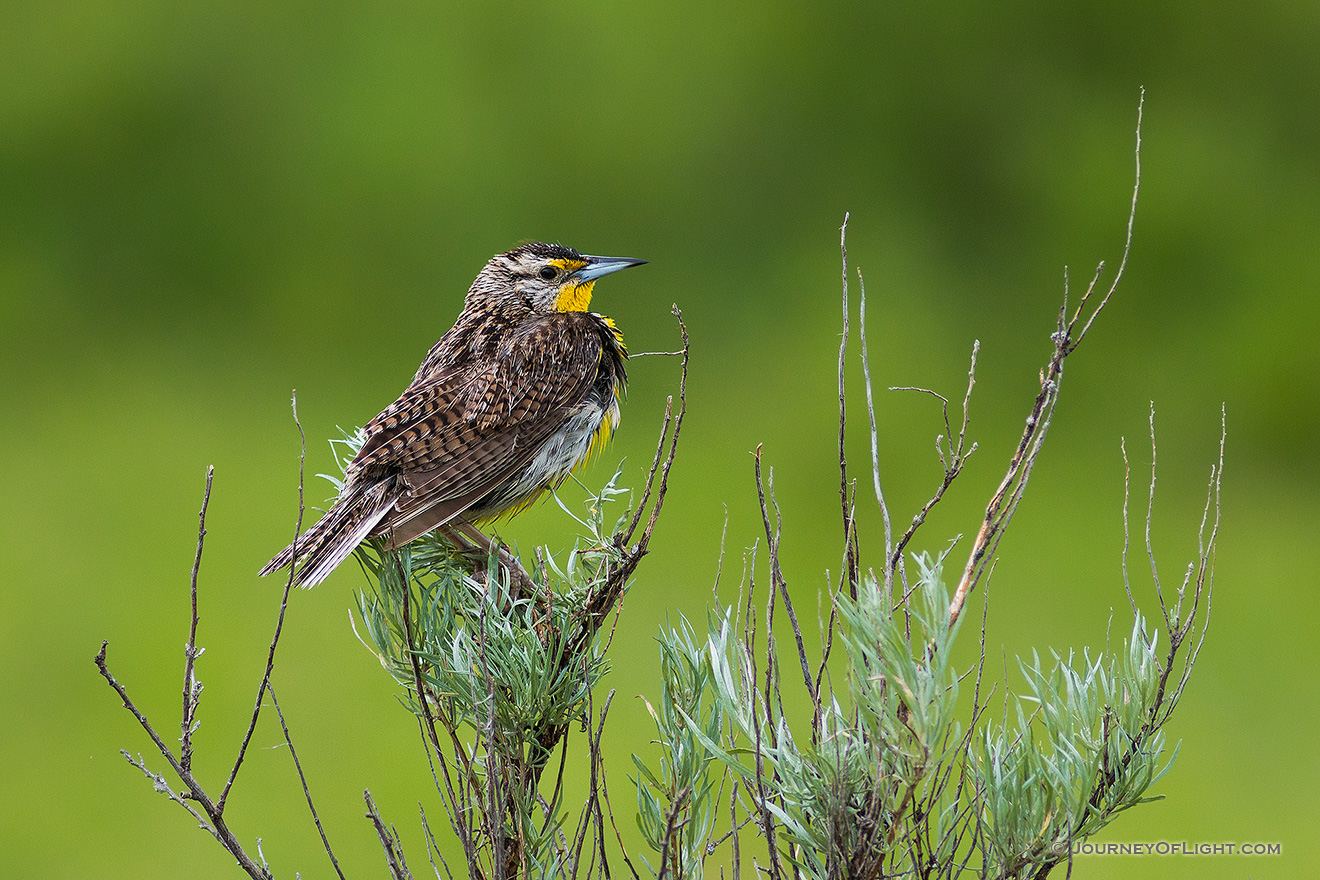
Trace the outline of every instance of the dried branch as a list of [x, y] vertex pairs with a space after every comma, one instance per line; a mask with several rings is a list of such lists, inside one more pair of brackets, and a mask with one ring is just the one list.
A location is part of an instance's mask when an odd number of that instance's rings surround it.
[[[254, 703], [254, 710], [234, 764], [217, 803], [218, 808], [222, 811], [241, 766], [259, 718], [265, 693], [273, 671], [276, 649], [280, 638], [294, 579], [296, 565], [291, 564], [283, 591], [275, 629], [268, 651], [266, 666]], [[305, 509], [304, 491], [305, 474], [306, 437], [298, 417], [296, 405], [296, 392], [293, 393], [291, 403], [293, 418], [300, 437], [299, 495], [299, 512], [296, 523], [294, 540], [291, 546], [292, 558], [297, 559], [297, 543], [300, 535]]]
[[[1086, 825], [1094, 815], [1109, 810], [1113, 791], [1131, 764], [1142, 756], [1152, 739], [1169, 719], [1180, 699], [1205, 638], [1211, 607], [1216, 542], [1220, 517], [1220, 494], [1226, 439], [1226, 418], [1221, 409], [1221, 435], [1217, 462], [1211, 469], [1206, 502], [1198, 532], [1198, 558], [1189, 567], [1189, 575], [1178, 592], [1178, 603], [1170, 610], [1157, 584], [1157, 595], [1165, 623], [1168, 645], [1159, 669], [1155, 695], [1146, 713], [1144, 722], [1116, 760], [1111, 758], [1109, 747], [1111, 736], [1110, 716], [1106, 715], [1103, 740], [1098, 750], [1102, 758], [1085, 810], [1074, 822], [1068, 833], [1068, 841], [1082, 837]], [[1033, 878], [1044, 878], [1056, 867], [1071, 856], [1071, 848], [1068, 853], [1044, 858]], [[1127, 513], [1128, 485], [1125, 477], [1124, 520], [1125, 529], [1124, 576], [1126, 584]], [[1180, 610], [1188, 586], [1193, 587], [1192, 606], [1184, 617]], [[1182, 654], [1187, 638], [1196, 631], [1199, 619], [1200, 634], [1192, 650]], [[1181, 655], [1182, 673], [1170, 689], [1169, 682]], [[1147, 533], [1153, 514], [1153, 505], [1147, 505]], [[1152, 407], [1151, 420], [1152, 450], [1154, 454], [1154, 420]], [[1154, 572], [1153, 549], [1148, 551]], [[1153, 641], [1147, 636], [1146, 647], [1153, 647]], [[1211, 527], [1209, 537], [1205, 534], [1208, 521]], [[1128, 466], [1124, 447], [1125, 472]], [[1152, 495], [1155, 476], [1152, 470]], [[1213, 520], [1209, 515], [1213, 505]]]
[[849, 501], [849, 482], [845, 444], [846, 434], [846, 421], [845, 369], [850, 320], [846, 234], [849, 215], [846, 211], [840, 231], [840, 245], [842, 268], [842, 329], [837, 372], [839, 407], [838, 451], [840, 474], [840, 496], [845, 544], [844, 576], [848, 585], [849, 596], [855, 600], [860, 576], [860, 552], [854, 520], [854, 510]]
[[397, 837], [391, 830], [387, 829], [380, 816], [369, 790], [364, 790], [364, 797], [367, 807], [366, 817], [370, 819], [376, 832], [386, 856], [387, 865], [393, 880], [413, 880], [399, 845]]
[[213, 826], [188, 801], [190, 797], [186, 794], [177, 794], [170, 786], [167, 779], [161, 774], [156, 773], [147, 767], [140, 754], [135, 759], [128, 751], [120, 749], [120, 752], [130, 764], [138, 769], [151, 780], [156, 791], [166, 795], [168, 799], [182, 807], [193, 816], [198, 823], [199, 828], [209, 833], [225, 846], [225, 841]]
[[[191, 734], [196, 728], [196, 713], [202, 688], [195, 678], [195, 660], [203, 652], [195, 646], [199, 617], [197, 590], [201, 558], [206, 532], [205, 520], [212, 488], [214, 469], [208, 466], [203, 504], [199, 514], [198, 542], [190, 579], [191, 610], [188, 641], [185, 649], [181, 749], [177, 759], [128, 696], [126, 690], [109, 672], [106, 659], [108, 641], [104, 641], [94, 661], [101, 675], [119, 695], [124, 705], [135, 717], [187, 789], [187, 793], [175, 794], [161, 777], [123, 751], [128, 761], [152, 778], [157, 789], [185, 807], [236, 859], [250, 876], [259, 880], [269, 880], [270, 872], [262, 859], [260, 864], [248, 856], [223, 819], [225, 804], [256, 726], [265, 692], [269, 689], [275, 654], [292, 584], [292, 571], [284, 590], [275, 632], [268, 652], [266, 668], [257, 696], [255, 709], [235, 762], [220, 797], [213, 801], [193, 775], [191, 769], [193, 752]], [[304, 508], [305, 436], [297, 415], [295, 392], [291, 401], [294, 421], [300, 435], [299, 513], [295, 531], [295, 546], [300, 533]], [[195, 801], [201, 808], [200, 813], [189, 804], [188, 800]]]
[[[890, 514], [881, 485], [878, 448], [878, 433], [869, 360], [869, 350], [866, 334], [866, 292], [863, 275], [859, 267], [857, 271], [860, 292], [859, 299], [859, 337], [869, 424], [869, 434], [871, 454], [871, 468], [874, 493], [881, 511], [884, 535], [885, 559], [890, 560], [897, 558], [897, 568], [902, 577], [905, 594], [908, 588], [901, 555], [902, 547], [895, 551], [893, 546]], [[884, 568], [884, 585], [887, 594], [892, 595], [895, 564], [889, 563]]]
[[661, 464], [665, 449], [664, 441], [669, 431], [673, 418], [673, 399], [671, 395], [667, 400], [657, 447], [643, 489], [640, 501], [627, 528], [623, 531], [622, 544], [630, 541], [645, 512], [647, 504], [650, 498], [655, 476]]
[[[606, 811], [609, 816], [610, 825], [613, 830], [625, 863], [634, 880], [640, 880], [640, 876], [631, 861], [614, 817], [608, 786], [605, 779], [606, 773], [602, 766], [601, 772], [602, 778], [601, 791], [604, 796]], [[602, 839], [599, 844], [603, 848], [604, 844]]]
[[1140, 184], [1140, 136], [1144, 89], [1138, 110], [1134, 188], [1122, 257], [1115, 277], [1099, 302], [1087, 313], [1087, 306], [1096, 289], [1104, 264], [1100, 265], [1071, 318], [1067, 316], [1066, 287], [1064, 305], [1059, 314], [1057, 330], [1053, 336], [1054, 351], [1047, 366], [1041, 373], [1041, 389], [1027, 418], [1022, 437], [1011, 459], [1007, 472], [986, 508], [986, 513], [951, 603], [949, 613], [950, 627], [958, 619], [967, 598], [984, 571], [988, 557], [993, 553], [1025, 490], [1030, 474], [1045, 438], [1057, 399], [1065, 360], [1079, 345], [1118, 287], [1131, 249], [1133, 227]]
[[[566, 656], [576, 656], [588, 645], [611, 608], [615, 605], [636, 568], [648, 551], [649, 541], [662, 510], [668, 487], [668, 476], [676, 455], [678, 442], [686, 410], [686, 388], [690, 347], [688, 333], [680, 311], [675, 304], [671, 310], [678, 322], [683, 345], [682, 352], [678, 411], [671, 420], [672, 396], [667, 403], [666, 413], [655, 457], [643, 487], [642, 500], [628, 526], [615, 534], [611, 541], [621, 554], [602, 586], [586, 598], [583, 625], [568, 641]], [[655, 496], [648, 519], [636, 543], [629, 545], [644, 512], [644, 505], [651, 496], [654, 485]]]
[[1152, 401], [1149, 414], [1149, 426], [1152, 452], [1151, 471], [1145, 529], [1145, 537], [1147, 553], [1157, 597], [1164, 615], [1166, 628], [1173, 630], [1175, 626], [1164, 597], [1152, 541], [1152, 528], [1157, 470], [1157, 457], [1154, 416], [1154, 406]]
[[439, 879], [439, 872], [434, 860], [438, 857], [447, 878], [453, 880], [453, 874], [447, 863], [431, 829], [424, 809], [419, 802], [419, 810], [423, 831], [428, 843], [428, 858], [434, 871]]
[[[187, 794], [175, 794], [160, 776], [151, 772], [139, 761], [134, 761], [127, 751], [122, 752], [131, 765], [139, 768], [153, 780], [157, 789], [187, 809], [197, 819], [204, 829], [213, 835], [237, 860], [240, 866], [255, 880], [272, 880], [269, 872], [250, 858], [224, 821], [222, 810], [209, 797], [189, 770], [185, 769], [129, 697], [124, 686], [119, 683], [108, 670], [106, 657], [108, 642], [104, 640], [94, 661], [101, 675], [120, 697], [124, 705], [134, 716], [188, 790]], [[186, 803], [185, 799], [196, 801], [205, 815], [206, 821]]]
[[678, 820], [678, 816], [683, 810], [691, 794], [689, 790], [685, 788], [676, 794], [666, 819], [666, 826], [660, 860], [661, 864], [656, 880], [664, 880], [672, 872], [673, 876], [679, 880], [685, 876], [679, 865], [671, 865], [671, 850], [674, 837], [686, 822]]
[[345, 880], [344, 875], [334, 854], [327, 836], [323, 828], [312, 799], [306, 778], [304, 774], [294, 746], [292, 742], [290, 733], [275, 693], [273, 685], [269, 685], [268, 689], [281, 726], [282, 731], [300, 780], [309, 809], [328, 856], [337, 875], [341, 880]]
[[[963, 398], [962, 419], [955, 446], [948, 414], [948, 399], [929, 389], [913, 387], [891, 387], [891, 390], [913, 391], [932, 395], [941, 401], [945, 434], [936, 438], [936, 449], [943, 471], [943, 478], [941, 484], [913, 518], [912, 522], [897, 543], [888, 560], [888, 566], [901, 568], [903, 563], [902, 554], [931, 511], [939, 502], [961, 472], [967, 460], [978, 448], [974, 441], [969, 450], [966, 446], [966, 435], [969, 422], [969, 411], [970, 399], [975, 383], [976, 358], [979, 352], [979, 339], [973, 343], [968, 376], [968, 384]], [[909, 592], [904, 578], [904, 601]], [[947, 450], [941, 445], [942, 441], [947, 443]]]
[[180, 764], [190, 770], [193, 750], [191, 738], [195, 727], [195, 714], [201, 692], [201, 685], [195, 680], [194, 669], [195, 659], [200, 653], [196, 647], [196, 636], [198, 623], [197, 584], [206, 530], [205, 521], [211, 493], [214, 470], [214, 466], [207, 466], [203, 503], [199, 515], [198, 541], [190, 579], [191, 591], [191, 612], [189, 636], [185, 649], [185, 665], [182, 703]]
[[[660, 473], [660, 481], [656, 499], [645, 529], [636, 549], [641, 551], [637, 556], [638, 561], [646, 551], [646, 546], [658, 520], [668, 486], [668, 476], [676, 454], [678, 441], [686, 408], [686, 387], [690, 347], [688, 333], [678, 306], [674, 304], [671, 311], [678, 323], [683, 344], [681, 363], [679, 399], [679, 411], [675, 418], [668, 452]], [[654, 478], [654, 470], [648, 476], [646, 487], [648, 494]]]
[[588, 828], [594, 818], [597, 828], [596, 847], [602, 855], [604, 851], [603, 826], [603, 818], [600, 813], [599, 801], [603, 769], [603, 757], [601, 749], [601, 740], [606, 717], [615, 694], [615, 690], [611, 689], [602, 708], [594, 735], [588, 728], [589, 759], [590, 771], [587, 801], [575, 832], [573, 844], [569, 850], [572, 869], [571, 875], [576, 876]]
[[[820, 699], [812, 677], [799, 622], [779, 562], [781, 519], [777, 502], [774, 497], [772, 467], [769, 477], [771, 502], [775, 509], [775, 519], [772, 527], [761, 470], [761, 447], [758, 446], [754, 458], [758, 497], [764, 529], [767, 537], [769, 561], [772, 582], [769, 607], [773, 608], [775, 590], [777, 589], [787, 611], [793, 632], [805, 686], [813, 706], [813, 732], [816, 728], [821, 710]], [[772, 618], [768, 616], [768, 632]]]
[[284, 587], [275, 632], [269, 647], [266, 666], [254, 705], [254, 709], [236, 759], [217, 803], [222, 810], [240, 769], [258, 721], [264, 696], [269, 686], [270, 678], [273, 671], [275, 652], [281, 633], [292, 585], [292, 578]]

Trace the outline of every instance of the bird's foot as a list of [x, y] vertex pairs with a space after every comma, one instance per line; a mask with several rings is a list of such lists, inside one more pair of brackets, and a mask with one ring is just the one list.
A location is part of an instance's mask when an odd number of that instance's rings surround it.
[[515, 555], [500, 541], [491, 539], [469, 523], [454, 523], [444, 528], [444, 534], [459, 550], [472, 558], [474, 575], [483, 581], [486, 574], [484, 566], [493, 553], [497, 555], [500, 565], [508, 575], [510, 599], [516, 600], [536, 594], [537, 586], [532, 578]]

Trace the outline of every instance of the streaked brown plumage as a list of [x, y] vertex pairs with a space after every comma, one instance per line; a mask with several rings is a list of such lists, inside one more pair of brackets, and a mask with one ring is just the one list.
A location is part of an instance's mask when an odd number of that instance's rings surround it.
[[[587, 310], [596, 278], [645, 261], [584, 255], [560, 245], [532, 243], [493, 257], [472, 284], [457, 322], [432, 348], [408, 387], [398, 399], [365, 426], [363, 446], [347, 468], [345, 484], [333, 507], [297, 541], [296, 584], [310, 588], [319, 583], [365, 539], [383, 536], [396, 547], [439, 527], [488, 548], [487, 539], [471, 525], [521, 508], [584, 462], [617, 424], [627, 356], [620, 335], [610, 320]], [[264, 576], [292, 562], [293, 544], [274, 557], [260, 572]]]

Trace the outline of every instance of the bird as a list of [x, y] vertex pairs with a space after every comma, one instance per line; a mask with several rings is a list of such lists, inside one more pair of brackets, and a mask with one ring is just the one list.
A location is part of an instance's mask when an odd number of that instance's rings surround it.
[[308, 589], [320, 583], [366, 539], [383, 538], [392, 550], [436, 529], [463, 548], [491, 551], [492, 542], [476, 525], [524, 509], [546, 490], [555, 487], [602, 448], [618, 426], [628, 357], [621, 333], [612, 320], [589, 310], [596, 280], [646, 260], [588, 255], [561, 245], [534, 241], [490, 258], [468, 290], [460, 316], [432, 347], [402, 394], [360, 430], [361, 447], [346, 468], [341, 490], [328, 512], [260, 570], [263, 576], [292, 565], [291, 583]]

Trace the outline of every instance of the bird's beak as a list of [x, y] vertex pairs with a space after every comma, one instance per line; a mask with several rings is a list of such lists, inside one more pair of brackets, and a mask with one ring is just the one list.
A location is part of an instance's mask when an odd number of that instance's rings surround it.
[[644, 264], [648, 261], [631, 258], [624, 258], [588, 255], [583, 255], [583, 259], [588, 260], [588, 265], [574, 273], [574, 277], [581, 283], [593, 281], [604, 276], [628, 268]]

